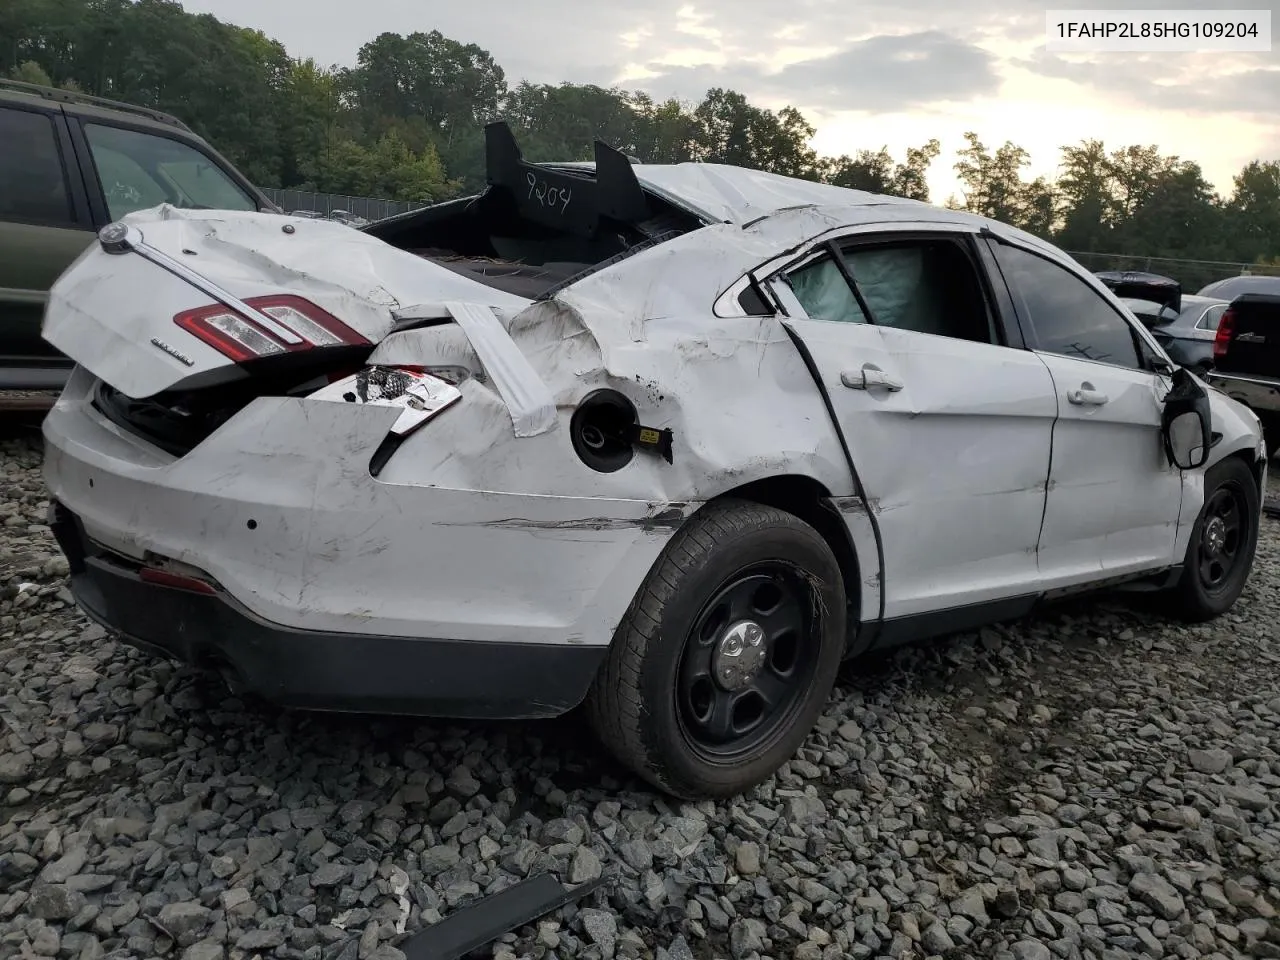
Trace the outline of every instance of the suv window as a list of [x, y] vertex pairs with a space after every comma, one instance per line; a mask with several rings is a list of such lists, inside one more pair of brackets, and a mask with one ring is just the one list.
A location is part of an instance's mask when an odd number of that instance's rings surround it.
[[1021, 302], [1034, 333], [1038, 349], [1051, 353], [1138, 369], [1143, 368], [1132, 327], [1096, 290], [1065, 268], [1043, 257], [1019, 248], [997, 243], [992, 245], [1001, 270]]
[[972, 262], [959, 245], [950, 240], [916, 240], [891, 243], [850, 246], [840, 253], [857, 290], [856, 296], [836, 263], [826, 256], [791, 273], [788, 278], [799, 301], [811, 318], [878, 325], [980, 342], [999, 342]]
[[67, 226], [74, 221], [67, 189], [63, 166], [52, 120], [47, 114], [0, 107], [0, 144], [6, 144], [0, 151], [0, 219]]
[[111, 218], [118, 219], [128, 213], [167, 202], [177, 207], [254, 211], [257, 203], [200, 151], [181, 141], [122, 128], [86, 123], [85, 129]]

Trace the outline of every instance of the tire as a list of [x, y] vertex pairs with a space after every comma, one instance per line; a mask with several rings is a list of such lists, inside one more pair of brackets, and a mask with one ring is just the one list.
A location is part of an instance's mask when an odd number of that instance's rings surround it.
[[[1187, 622], [1202, 622], [1216, 618], [1230, 609], [1241, 594], [1252, 568], [1256, 547], [1261, 504], [1256, 477], [1240, 457], [1230, 456], [1206, 473], [1204, 504], [1193, 529], [1184, 560], [1182, 575], [1170, 594], [1174, 613]], [[1219, 527], [1214, 518], [1222, 521], [1224, 502], [1237, 514], [1234, 530], [1230, 521]], [[1223, 549], [1215, 551], [1219, 533], [1223, 535]]]
[[[785, 511], [752, 502], [727, 500], [706, 505], [675, 535], [643, 583], [616, 632], [609, 653], [586, 698], [586, 714], [597, 737], [626, 767], [654, 786], [682, 800], [717, 799], [735, 796], [768, 778], [799, 749], [829, 697], [845, 649], [846, 605], [841, 569], [831, 549], [817, 531]], [[763, 658], [753, 679], [726, 674], [735, 646], [741, 640], [742, 657]], [[746, 727], [757, 710], [762, 718], [735, 740], [731, 734], [734, 723]], [[760, 689], [770, 692], [776, 706], [772, 710]], [[746, 682], [747, 686], [731, 691], [734, 682]]]

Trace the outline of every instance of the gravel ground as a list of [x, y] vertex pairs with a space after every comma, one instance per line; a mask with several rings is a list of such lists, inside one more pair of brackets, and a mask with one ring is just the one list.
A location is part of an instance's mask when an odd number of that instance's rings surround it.
[[755, 794], [730, 804], [673, 805], [606, 765], [573, 717], [543, 724], [445, 724], [296, 715], [231, 699], [205, 676], [130, 651], [75, 612], [45, 517], [37, 442], [10, 436], [0, 447], [0, 956], [396, 959], [402, 939], [477, 895], [545, 870], [577, 884], [606, 872], [617, 876], [612, 889], [508, 937], [488, 951], [495, 957], [689, 958], [992, 957], [1280, 957], [1280, 639], [1280, 523], [1266, 519], [1255, 574], [1236, 612], [1210, 625], [1185, 628], [1118, 600], [1084, 602], [1014, 625], [961, 636], [850, 670], [801, 755]]

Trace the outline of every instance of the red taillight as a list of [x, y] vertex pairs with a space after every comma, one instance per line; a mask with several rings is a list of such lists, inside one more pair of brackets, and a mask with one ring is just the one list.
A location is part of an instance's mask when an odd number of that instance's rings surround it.
[[142, 581], [162, 586], [208, 595], [216, 595], [216, 588], [207, 582], [194, 577], [178, 574], [155, 567], [144, 566], [139, 569], [139, 576]]
[[1213, 348], [1213, 355], [1215, 362], [1221, 360], [1226, 354], [1234, 332], [1234, 322], [1235, 318], [1232, 309], [1228, 307], [1222, 315], [1216, 333]]
[[185, 311], [173, 317], [175, 323], [232, 360], [239, 362], [320, 347], [369, 345], [370, 341], [313, 303], [294, 295], [273, 295], [249, 299], [243, 302], [265, 316], [265, 320], [246, 315], [220, 304]]

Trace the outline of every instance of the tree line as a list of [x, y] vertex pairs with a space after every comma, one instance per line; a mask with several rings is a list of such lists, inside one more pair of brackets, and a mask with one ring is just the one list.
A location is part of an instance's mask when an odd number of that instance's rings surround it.
[[[907, 150], [900, 160], [883, 147], [835, 157], [819, 156], [809, 144], [816, 130], [797, 108], [765, 109], [736, 91], [714, 87], [696, 104], [592, 85], [512, 83], [488, 50], [432, 32], [383, 33], [360, 48], [354, 67], [327, 67], [291, 56], [282, 44], [263, 33], [187, 12], [173, 0], [8, 0], [0, 6], [0, 75], [61, 86], [172, 112], [211, 142], [259, 185], [404, 200], [436, 201], [483, 186], [483, 124], [496, 117], [510, 121], [529, 160], [588, 159], [594, 137], [650, 163], [696, 160], [732, 164], [928, 201], [927, 172], [942, 152], [938, 139]], [[1013, 142], [991, 147], [969, 132], [953, 166], [962, 190], [946, 204], [1015, 224], [1073, 251], [1280, 264], [1280, 160], [1254, 160], [1239, 170], [1227, 195], [1218, 195], [1198, 164], [1144, 144], [1112, 148], [1095, 139], [1063, 148], [1057, 177], [1028, 177], [1029, 154]]]

